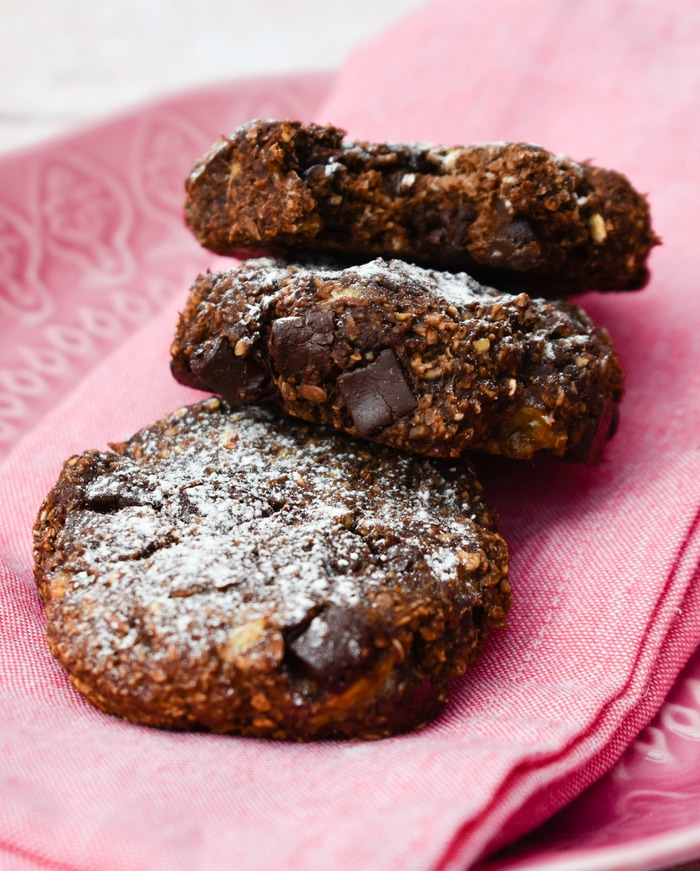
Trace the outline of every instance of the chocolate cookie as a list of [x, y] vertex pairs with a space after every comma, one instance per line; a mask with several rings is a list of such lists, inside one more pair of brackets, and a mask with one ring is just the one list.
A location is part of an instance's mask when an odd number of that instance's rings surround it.
[[88, 452], [70, 459], [44, 502], [35, 526], [35, 575], [48, 617], [48, 644], [78, 690], [102, 710], [139, 723], [177, 729], [203, 729], [279, 739], [376, 738], [421, 727], [447, 703], [447, 680], [462, 674], [479, 653], [489, 631], [504, 624], [511, 597], [505, 544], [497, 533], [495, 512], [484, 503], [472, 471], [352, 440], [334, 431], [291, 421], [272, 406], [233, 411], [216, 398], [181, 410], [140, 432], [110, 453]]
[[361, 263], [376, 256], [393, 257], [437, 268], [467, 271], [494, 286], [527, 291], [533, 295], [561, 297], [587, 290], [631, 290], [643, 287], [648, 279], [647, 254], [659, 241], [651, 228], [648, 204], [622, 174], [553, 155], [533, 144], [505, 143], [459, 147], [344, 142], [342, 129], [285, 121], [253, 121], [239, 128], [230, 138], [221, 138], [193, 169], [187, 180], [186, 220], [200, 244], [218, 253], [245, 256], [259, 252], [329, 254]]
[[528, 459], [541, 450], [584, 464], [597, 462], [616, 425], [623, 378], [609, 335], [572, 304], [505, 294], [481, 286], [466, 274], [439, 273], [396, 261], [377, 261], [343, 270], [310, 269], [257, 258], [231, 271], [200, 276], [179, 321], [172, 349], [172, 372], [181, 383], [218, 393], [235, 405], [272, 396], [291, 414], [402, 449], [437, 456], [456, 456], [468, 449]]

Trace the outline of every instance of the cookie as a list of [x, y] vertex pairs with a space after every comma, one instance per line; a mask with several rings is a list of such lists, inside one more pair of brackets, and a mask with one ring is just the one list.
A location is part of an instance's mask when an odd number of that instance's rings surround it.
[[467, 450], [479, 450], [527, 460], [542, 450], [575, 462], [596, 463], [616, 427], [623, 377], [610, 337], [573, 304], [502, 293], [480, 285], [467, 275], [436, 272], [396, 261], [379, 260], [342, 270], [301, 268], [262, 258], [251, 260], [232, 271], [203, 275], [196, 281], [177, 327], [170, 364], [177, 381], [219, 394], [234, 405], [272, 397], [293, 415], [404, 450], [438, 456], [457, 456]]
[[278, 739], [377, 738], [421, 727], [446, 705], [449, 679], [461, 675], [476, 658], [489, 631], [504, 624], [511, 597], [507, 571], [507, 549], [471, 470], [352, 440], [337, 432], [289, 420], [272, 406], [232, 410], [216, 398], [175, 412], [105, 453], [90, 451], [67, 461], [35, 524], [35, 575], [48, 618], [47, 641], [77, 690], [102, 710], [134, 722], [173, 729], [202, 729]]
[[221, 138], [196, 165], [187, 179], [186, 221], [199, 242], [216, 253], [238, 255], [304, 253], [340, 256], [354, 262], [393, 257], [441, 269], [467, 271], [494, 286], [525, 291], [537, 296], [563, 297], [588, 290], [635, 290], [648, 283], [647, 256], [658, 240], [651, 227], [648, 203], [620, 173], [556, 156], [533, 144], [501, 143], [463, 147], [343, 142], [344, 130], [286, 121], [253, 121], [239, 128], [230, 138]]

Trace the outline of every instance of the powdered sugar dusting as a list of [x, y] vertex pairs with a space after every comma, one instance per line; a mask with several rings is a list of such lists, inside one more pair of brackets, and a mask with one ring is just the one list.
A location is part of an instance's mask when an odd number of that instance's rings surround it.
[[[286, 288], [296, 288], [328, 282], [344, 286], [353, 282], [365, 287], [378, 284], [388, 289], [400, 287], [403, 291], [419, 295], [430, 294], [446, 303], [463, 309], [475, 305], [486, 305], [496, 298], [504, 305], [515, 299], [512, 295], [483, 285], [466, 273], [453, 273], [429, 269], [395, 259], [390, 261], [380, 258], [342, 269], [322, 264], [288, 264], [269, 258], [259, 258], [247, 262], [235, 273], [237, 280], [228, 294], [238, 297], [243, 289], [237, 284], [238, 280], [245, 283], [245, 311], [241, 319], [246, 324], [255, 321], [283, 295]], [[251, 295], [250, 287], [255, 287], [255, 294]]]
[[89, 657], [99, 659], [128, 649], [137, 660], [154, 662], [175, 655], [196, 659], [225, 644], [234, 628], [262, 618], [267, 626], [281, 630], [303, 623], [323, 602], [349, 606], [375, 591], [415, 583], [412, 566], [428, 564], [433, 584], [458, 583], [458, 552], [479, 552], [486, 531], [472, 519], [485, 513], [470, 471], [450, 469], [428, 460], [373, 447], [317, 428], [289, 423], [270, 409], [253, 407], [231, 413], [217, 400], [208, 400], [143, 431], [119, 449], [121, 457], [99, 459], [112, 467], [83, 485], [83, 500], [69, 515], [55, 543], [67, 556], [48, 579], [61, 577], [64, 588], [59, 608], [76, 611], [87, 630]]

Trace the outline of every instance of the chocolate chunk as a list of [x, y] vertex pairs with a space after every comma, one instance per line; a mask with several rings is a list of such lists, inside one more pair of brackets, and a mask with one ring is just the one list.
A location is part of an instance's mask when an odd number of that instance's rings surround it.
[[301, 317], [286, 317], [278, 319], [272, 324], [270, 344], [270, 351], [279, 372], [286, 378], [295, 378], [299, 381], [308, 380], [311, 375], [326, 376], [330, 370], [330, 351], [334, 337], [334, 323], [333, 314], [329, 311], [309, 311]]
[[339, 377], [338, 382], [343, 397], [359, 434], [364, 437], [369, 435], [379, 428], [388, 426], [400, 417], [413, 411], [416, 407], [417, 403], [396, 356], [392, 350], [388, 349], [381, 352], [374, 362], [360, 369], [349, 372]]
[[296, 638], [287, 642], [287, 645], [315, 679], [334, 685], [340, 683], [347, 677], [363, 662], [371, 648], [371, 636], [368, 626], [359, 614], [345, 607], [330, 604], [323, 612], [314, 618], [304, 632]]
[[498, 260], [511, 261], [522, 269], [533, 268], [539, 265], [540, 255], [540, 247], [530, 225], [527, 220], [520, 218], [505, 222], [499, 227], [492, 240], [489, 255], [490, 261], [498, 266]]
[[257, 363], [248, 356], [237, 357], [228, 340], [223, 336], [219, 336], [211, 343], [191, 355], [190, 364], [192, 372], [211, 390], [219, 394], [231, 404], [236, 405], [258, 398], [269, 380], [268, 373]]

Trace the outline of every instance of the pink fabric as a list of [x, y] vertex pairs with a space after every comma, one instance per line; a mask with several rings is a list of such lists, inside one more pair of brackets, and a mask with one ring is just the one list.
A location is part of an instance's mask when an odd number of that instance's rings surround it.
[[[39, 504], [68, 454], [121, 438], [150, 420], [197, 396], [173, 383], [166, 367], [174, 320], [187, 288], [93, 368], [60, 405], [41, 418], [0, 467], [0, 850], [10, 869], [41, 867], [91, 871], [268, 869], [460, 869], [541, 821], [605, 771], [654, 712], [700, 637], [700, 604], [697, 586], [700, 459], [700, 308], [696, 300], [700, 259], [695, 245], [699, 180], [693, 165], [699, 147], [700, 12], [683, 1], [441, 0], [427, 5], [353, 56], [315, 120], [344, 124], [356, 136], [453, 142], [493, 139], [525, 139], [623, 170], [648, 194], [663, 247], [652, 254], [653, 283], [641, 294], [588, 296], [580, 301], [615, 337], [628, 375], [621, 425], [602, 465], [590, 470], [543, 459], [528, 465], [488, 458], [480, 460], [483, 483], [502, 514], [502, 530], [511, 545], [515, 602], [509, 630], [494, 638], [480, 664], [454, 687], [453, 703], [438, 721], [418, 734], [367, 744], [338, 743], [292, 746], [221, 736], [168, 734], [125, 724], [92, 709], [74, 693], [43, 645], [43, 615], [31, 580], [30, 529]], [[66, 311], [86, 288], [64, 283], [53, 303]], [[166, 255], [193, 264], [199, 256], [181, 236]], [[12, 319], [3, 326], [3, 348], [13, 346]]]

